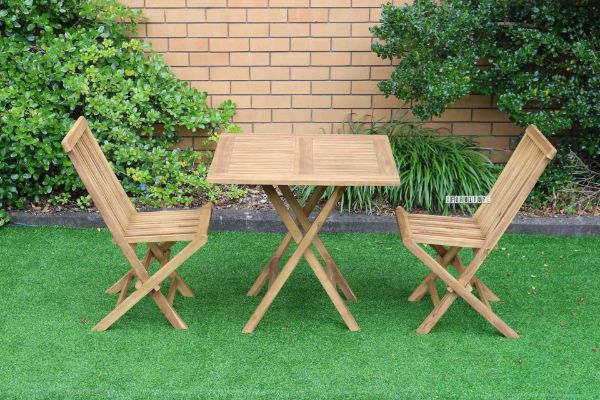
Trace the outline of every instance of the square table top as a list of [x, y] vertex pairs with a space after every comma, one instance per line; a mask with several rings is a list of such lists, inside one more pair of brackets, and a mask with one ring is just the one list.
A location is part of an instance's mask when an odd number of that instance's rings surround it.
[[398, 186], [400, 181], [388, 138], [384, 135], [335, 134], [222, 134], [218, 143], [208, 175], [209, 182], [220, 184], [277, 185], [344, 186]]

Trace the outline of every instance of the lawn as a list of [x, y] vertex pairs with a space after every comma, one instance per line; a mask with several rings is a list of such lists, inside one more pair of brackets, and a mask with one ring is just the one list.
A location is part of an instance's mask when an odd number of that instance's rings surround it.
[[429, 335], [420, 336], [414, 331], [431, 309], [430, 299], [412, 305], [406, 297], [428, 271], [402, 247], [398, 236], [373, 234], [330, 234], [322, 237], [359, 298], [349, 306], [362, 330], [356, 334], [348, 331], [308, 266], [301, 263], [254, 333], [246, 336], [240, 331], [260, 300], [244, 295], [280, 239], [281, 235], [214, 232], [207, 245], [179, 269], [196, 293], [195, 299], [176, 298], [175, 306], [190, 328], [186, 331], [174, 331], [150, 299], [144, 299], [109, 330], [98, 334], [89, 329], [113, 308], [116, 297], [103, 292], [129, 268], [106, 230], [54, 228], [1, 228], [0, 233], [0, 294], [0, 398], [311, 398], [436, 398], [497, 399], [597, 398], [600, 394], [600, 238], [564, 238], [527, 235], [506, 235], [484, 265], [479, 276], [504, 300], [495, 304], [495, 311], [522, 335], [520, 339], [508, 340], [459, 299]]

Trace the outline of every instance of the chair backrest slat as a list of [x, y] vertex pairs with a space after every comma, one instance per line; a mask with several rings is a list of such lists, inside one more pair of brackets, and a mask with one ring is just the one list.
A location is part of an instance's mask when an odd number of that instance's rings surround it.
[[62, 141], [62, 146], [68, 154], [93, 201], [113, 235], [123, 235], [131, 216], [136, 213], [135, 209], [121, 185], [88, 126], [84, 117], [80, 117]]
[[548, 140], [535, 126], [531, 125], [527, 128], [524, 136], [506, 165], [490, 193], [491, 202], [480, 206], [474, 216], [486, 236], [486, 248], [493, 248], [514, 218], [546, 167], [548, 163], [556, 154], [556, 150]]

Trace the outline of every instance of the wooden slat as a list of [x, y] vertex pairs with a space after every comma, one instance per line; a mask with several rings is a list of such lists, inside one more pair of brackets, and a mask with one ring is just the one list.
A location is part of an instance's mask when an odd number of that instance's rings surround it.
[[67, 153], [72, 151], [72, 150], [75, 145], [79, 140], [81, 136], [88, 127], [87, 123], [84, 117], [80, 116], [67, 134], [63, 139], [61, 143], [62, 147]]
[[387, 137], [376, 135], [310, 135], [266, 134], [262, 135], [242, 134], [223, 134], [217, 147], [208, 176], [209, 181], [213, 183], [230, 184], [307, 185], [316, 186], [353, 185], [399, 185], [399, 176], [393, 158]]

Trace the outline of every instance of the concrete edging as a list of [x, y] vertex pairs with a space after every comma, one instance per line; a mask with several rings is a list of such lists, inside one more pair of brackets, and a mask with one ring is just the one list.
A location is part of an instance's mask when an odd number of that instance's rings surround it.
[[[555, 236], [595, 236], [600, 235], [600, 217], [588, 216], [560, 216], [556, 217], [517, 217], [508, 229], [509, 233], [540, 234]], [[284, 227], [276, 213], [269, 210], [249, 210], [215, 209], [212, 218], [211, 229], [217, 231], [268, 232], [284, 232]], [[68, 212], [40, 214], [18, 211], [9, 213], [12, 217], [11, 226], [57, 226], [91, 228], [106, 226], [97, 212]], [[353, 214], [334, 212], [323, 227], [322, 232], [398, 233], [395, 217], [391, 216], [381, 216], [358, 214]]]

